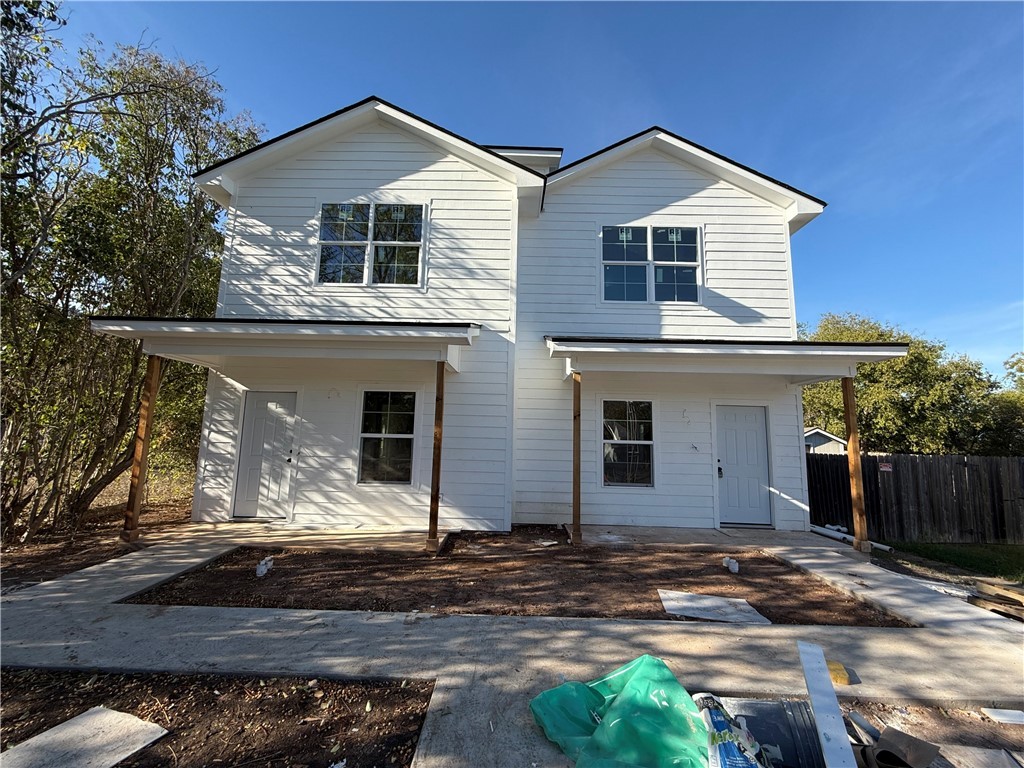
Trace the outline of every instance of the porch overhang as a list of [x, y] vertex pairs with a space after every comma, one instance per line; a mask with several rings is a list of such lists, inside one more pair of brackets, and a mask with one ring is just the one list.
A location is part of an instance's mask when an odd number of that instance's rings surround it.
[[140, 341], [146, 354], [200, 365], [219, 372], [236, 358], [285, 358], [391, 360], [444, 362], [449, 369], [458, 372], [460, 365], [460, 349], [473, 343], [481, 331], [478, 323], [356, 321], [332, 320], [219, 318], [213, 319], [141, 318], [104, 316], [91, 318], [93, 332]]
[[618, 372], [763, 375], [779, 376], [794, 386], [856, 375], [856, 364], [876, 362], [906, 356], [907, 344], [786, 341], [751, 341], [574, 336], [545, 336], [550, 357], [565, 359], [567, 377], [573, 372]]

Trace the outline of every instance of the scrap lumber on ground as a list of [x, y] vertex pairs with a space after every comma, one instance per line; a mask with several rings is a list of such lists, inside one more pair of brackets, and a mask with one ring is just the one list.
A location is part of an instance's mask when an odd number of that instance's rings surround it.
[[1019, 620], [1024, 622], [1024, 588], [1010, 584], [1001, 584], [978, 580], [976, 584], [976, 589], [979, 595], [969, 597], [968, 601], [972, 604]]

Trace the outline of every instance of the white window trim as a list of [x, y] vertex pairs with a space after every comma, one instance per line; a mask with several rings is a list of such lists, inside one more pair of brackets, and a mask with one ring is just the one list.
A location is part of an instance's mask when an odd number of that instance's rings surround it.
[[[357, 388], [357, 402], [355, 423], [356, 433], [355, 451], [356, 455], [355, 472], [355, 484], [360, 487], [405, 489], [417, 487], [418, 438], [420, 433], [417, 422], [421, 415], [423, 396], [421, 388], [399, 384], [373, 384]], [[363, 480], [361, 476], [362, 462], [362, 442], [364, 437], [370, 437], [411, 439], [412, 443], [410, 463], [410, 478], [409, 482]], [[413, 432], [408, 435], [366, 433], [362, 431], [366, 392], [411, 392], [416, 396], [413, 415]]]
[[[647, 306], [670, 306], [678, 308], [703, 308], [704, 280], [704, 226], [697, 224], [687, 224], [654, 222], [652, 223], [617, 224], [597, 223], [597, 248], [599, 277], [598, 282], [598, 303], [602, 306], [630, 307]], [[653, 249], [653, 229], [663, 227], [685, 229], [695, 229], [697, 233], [697, 246], [696, 277], [697, 301], [655, 301], [654, 296], [655, 283], [654, 279], [656, 266], [694, 266], [694, 262], [658, 262], [654, 260]], [[643, 265], [647, 268], [647, 301], [621, 301], [605, 299], [604, 270], [605, 264], [617, 264], [638, 266]], [[603, 250], [603, 228], [607, 227], [619, 227], [646, 228], [648, 232], [647, 243], [647, 260], [643, 262], [605, 262]]]
[[[316, 250], [312, 284], [314, 289], [330, 291], [355, 291], [364, 292], [366, 288], [388, 290], [425, 290], [430, 221], [430, 204], [426, 201], [414, 201], [394, 199], [369, 199], [339, 200], [335, 198], [325, 198], [316, 200], [316, 212], [314, 217], [315, 235], [313, 243]], [[373, 283], [371, 279], [373, 263], [373, 246], [409, 246], [413, 244], [388, 241], [376, 241], [372, 239], [372, 230], [374, 219], [374, 207], [378, 205], [396, 205], [419, 206], [423, 207], [422, 228], [422, 236], [419, 245], [419, 259], [417, 267], [418, 282], [407, 284], [385, 283]], [[320, 236], [324, 205], [349, 205], [370, 205], [369, 236], [365, 244], [363, 279], [362, 283], [323, 282], [319, 281], [321, 254], [321, 244], [337, 244], [344, 241], [321, 241]]]
[[[623, 492], [630, 493], [655, 491], [659, 476], [658, 465], [657, 432], [655, 428], [657, 421], [657, 404], [655, 398], [642, 395], [603, 395], [598, 398], [597, 421], [598, 430], [597, 434], [598, 440], [598, 486], [602, 491]], [[642, 444], [651, 446], [651, 464], [652, 482], [648, 484], [607, 484], [604, 480], [604, 447], [606, 443], [619, 444]], [[606, 402], [618, 402], [620, 401], [647, 402], [651, 403], [652, 425], [652, 435], [655, 439], [649, 441], [631, 440], [607, 440], [603, 437], [604, 431], [604, 406]]]

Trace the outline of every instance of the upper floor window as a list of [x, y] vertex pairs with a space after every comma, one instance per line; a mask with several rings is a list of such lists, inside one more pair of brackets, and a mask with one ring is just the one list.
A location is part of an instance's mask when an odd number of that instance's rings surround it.
[[349, 203], [345, 204], [323, 204], [321, 211], [319, 243], [320, 255], [318, 277], [319, 283], [417, 285], [420, 281], [424, 209], [423, 205]]
[[677, 302], [696, 303], [698, 299], [700, 256], [698, 229], [692, 227], [625, 226], [604, 226], [602, 230], [602, 254], [603, 296], [605, 301], [646, 302]]

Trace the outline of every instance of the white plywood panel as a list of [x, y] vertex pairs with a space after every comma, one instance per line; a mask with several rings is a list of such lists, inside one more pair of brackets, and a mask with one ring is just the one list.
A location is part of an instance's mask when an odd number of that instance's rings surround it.
[[3, 752], [3, 765], [7, 768], [37, 768], [41, 766], [74, 766], [78, 768], [111, 768], [163, 736], [167, 731], [158, 724], [142, 720], [132, 715], [97, 706]]

